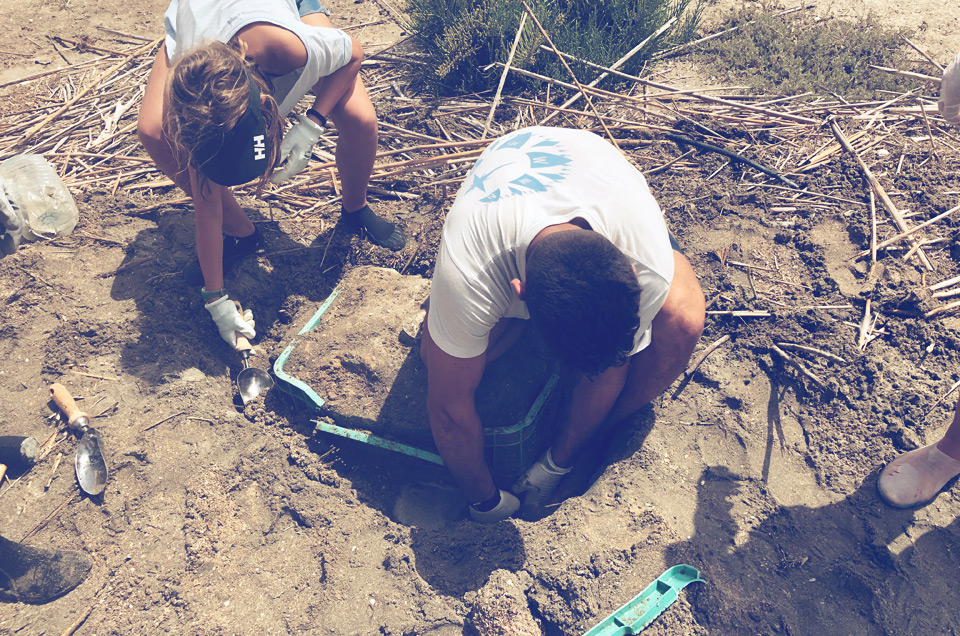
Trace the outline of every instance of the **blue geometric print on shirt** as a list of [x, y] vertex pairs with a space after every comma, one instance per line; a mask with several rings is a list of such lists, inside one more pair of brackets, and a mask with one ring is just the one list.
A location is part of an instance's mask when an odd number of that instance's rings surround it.
[[[565, 150], [557, 142], [530, 132], [524, 132], [503, 138], [494, 144], [486, 154], [473, 168], [467, 178], [468, 187], [464, 194], [477, 190], [487, 195], [479, 200], [485, 204], [513, 196], [545, 192], [554, 184], [566, 178], [571, 159], [563, 154]], [[518, 161], [516, 153], [511, 153], [508, 161], [488, 170], [487, 166], [503, 160], [498, 154], [498, 150], [521, 150], [526, 161]], [[500, 182], [495, 188], [487, 182], [493, 174], [502, 170], [507, 173], [500, 175]], [[546, 148], [551, 148], [555, 152], [548, 152]]]

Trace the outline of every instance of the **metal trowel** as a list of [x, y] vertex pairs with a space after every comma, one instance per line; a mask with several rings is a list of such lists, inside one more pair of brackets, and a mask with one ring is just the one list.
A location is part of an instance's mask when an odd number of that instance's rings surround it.
[[69, 391], [62, 384], [54, 383], [50, 389], [53, 401], [64, 413], [67, 417], [69, 427], [80, 432], [81, 438], [78, 444], [75, 460], [76, 475], [81, 488], [86, 493], [92, 495], [98, 495], [104, 491], [108, 473], [101, 447], [99, 432], [90, 426], [90, 419], [88, 415], [79, 409]]
[[[274, 381], [270, 374], [262, 369], [250, 366], [249, 362], [252, 346], [247, 338], [239, 332], [235, 332], [236, 340], [235, 350], [240, 353], [243, 368], [238, 375], [236, 381], [239, 394], [244, 405], [254, 400], [263, 392], [268, 390], [274, 386]], [[242, 307], [238, 302], [234, 301], [238, 311], [243, 314]]]

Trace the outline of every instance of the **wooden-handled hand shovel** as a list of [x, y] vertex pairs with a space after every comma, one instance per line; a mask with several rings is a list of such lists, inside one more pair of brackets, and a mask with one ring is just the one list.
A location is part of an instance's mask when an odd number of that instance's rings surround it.
[[[236, 381], [239, 394], [244, 405], [255, 399], [258, 395], [274, 386], [274, 381], [268, 372], [258, 368], [250, 366], [249, 361], [252, 346], [247, 338], [239, 332], [235, 332], [236, 340], [235, 350], [240, 353], [243, 368], [238, 375]], [[234, 301], [238, 311], [243, 314], [241, 304]]]
[[78, 444], [75, 460], [76, 475], [81, 488], [86, 493], [92, 495], [98, 495], [104, 491], [108, 473], [107, 468], [100, 444], [100, 435], [98, 431], [90, 426], [90, 419], [88, 415], [79, 409], [69, 391], [62, 384], [54, 383], [50, 389], [53, 401], [64, 413], [67, 417], [69, 427], [80, 432], [81, 438]]

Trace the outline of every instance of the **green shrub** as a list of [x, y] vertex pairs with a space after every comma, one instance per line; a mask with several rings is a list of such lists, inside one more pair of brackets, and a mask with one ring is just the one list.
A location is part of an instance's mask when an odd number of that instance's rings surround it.
[[706, 43], [695, 59], [713, 73], [738, 83], [743, 82], [756, 91], [789, 95], [808, 91], [832, 93], [853, 99], [875, 99], [879, 90], [903, 92], [910, 84], [901, 78], [870, 68], [870, 65], [894, 67], [899, 65], [903, 47], [901, 31], [882, 27], [869, 17], [856, 20], [820, 19], [811, 14], [776, 16], [762, 10], [754, 9], [735, 13], [722, 28], [729, 28], [740, 23], [741, 29], [726, 38]]
[[[524, 9], [520, 0], [407, 0], [407, 9], [414, 26], [425, 42], [428, 59], [421, 78], [430, 86], [442, 93], [481, 91], [495, 86], [502, 71], [501, 67], [485, 68], [495, 62], [506, 63]], [[528, 4], [559, 49], [576, 57], [605, 66], [609, 66], [658, 29], [674, 15], [679, 18], [673, 26], [632, 58], [621, 70], [628, 73], [636, 73], [648, 57], [658, 51], [688, 40], [696, 30], [700, 13], [700, 0], [528, 0]], [[553, 54], [538, 49], [545, 42], [536, 26], [528, 19], [512, 65], [569, 82], [569, 76]], [[569, 62], [577, 77], [586, 83], [598, 73], [576, 62]], [[523, 82], [518, 76], [512, 75], [511, 82]]]

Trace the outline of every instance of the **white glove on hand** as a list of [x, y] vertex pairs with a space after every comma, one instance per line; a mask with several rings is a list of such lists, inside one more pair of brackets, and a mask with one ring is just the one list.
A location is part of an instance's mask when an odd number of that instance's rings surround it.
[[21, 212], [11, 202], [2, 180], [0, 180], [0, 258], [14, 253], [22, 240], [22, 233], [24, 222]]
[[292, 127], [283, 138], [280, 149], [280, 160], [282, 167], [274, 171], [270, 180], [275, 183], [280, 183], [294, 176], [305, 168], [309, 160], [313, 147], [317, 142], [325, 129], [303, 114], [299, 118], [299, 123]]
[[960, 126], [960, 54], [958, 54], [946, 68], [941, 83], [940, 96], [938, 107], [941, 114], [949, 123]]
[[520, 512], [524, 515], [534, 514], [543, 508], [565, 475], [570, 472], [572, 468], [561, 468], [554, 463], [550, 448], [528, 470], [515, 481], [510, 490], [518, 497], [524, 497]]
[[219, 330], [221, 336], [231, 347], [236, 348], [236, 333], [238, 332], [249, 339], [256, 338], [256, 333], [254, 329], [255, 323], [252, 312], [248, 309], [241, 314], [226, 294], [220, 298], [210, 303], [205, 304], [205, 308], [209, 311]]

